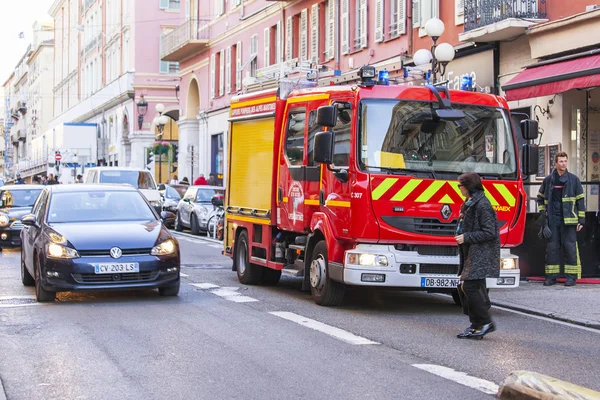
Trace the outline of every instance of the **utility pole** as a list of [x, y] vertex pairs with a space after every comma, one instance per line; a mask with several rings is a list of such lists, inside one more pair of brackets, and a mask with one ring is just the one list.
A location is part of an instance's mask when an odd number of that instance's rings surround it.
[[192, 144], [191, 149], [191, 179], [190, 184], [193, 184], [194, 179], [193, 177], [194, 159], [194, 147]]

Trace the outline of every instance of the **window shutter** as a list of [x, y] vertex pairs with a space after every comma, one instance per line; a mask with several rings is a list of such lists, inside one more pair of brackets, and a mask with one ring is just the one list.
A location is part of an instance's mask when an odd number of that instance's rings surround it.
[[314, 4], [311, 8], [311, 61], [315, 63], [319, 63], [319, 4]]
[[300, 26], [300, 60], [303, 61], [308, 60], [308, 9], [304, 9], [301, 11]]
[[368, 23], [367, 8], [367, 0], [360, 0], [360, 22], [359, 20], [360, 28], [360, 48], [367, 48], [367, 27]]
[[341, 0], [341, 53], [344, 55], [349, 53], [349, 0]]
[[[412, 3], [412, 18], [413, 28], [419, 28], [421, 25], [421, 13], [420, 0], [413, 0]], [[427, 1], [429, 0], [424, 0]]]
[[459, 25], [464, 24], [464, 9], [465, 5], [464, 4], [464, 0], [455, 0], [455, 25]]
[[219, 68], [219, 96], [223, 96], [224, 94], [225, 82], [225, 51], [221, 49], [220, 53]]
[[159, 8], [162, 9], [168, 9], [169, 7], [169, 0], [159, 0]]
[[440, 9], [439, 4], [439, 0], [431, 0], [431, 18], [438, 18], [440, 17], [440, 13], [439, 11]]
[[327, 36], [327, 59], [329, 60], [334, 58], [335, 54], [334, 55], [335, 43], [335, 5], [334, 0], [329, 0], [327, 6], [328, 10], [327, 11], [327, 25], [328, 29]]
[[210, 89], [211, 93], [210, 91], [211, 98], [215, 98], [216, 86], [216, 65], [215, 67], [216, 61], [216, 54], [212, 54], [210, 60], [211, 80]]
[[376, 0], [375, 11], [375, 25], [374, 36], [376, 44], [383, 41], [384, 37], [384, 14], [383, 9], [384, 7], [383, 0]]
[[397, 11], [398, 9], [397, 15], [398, 19], [397, 23], [396, 28], [397, 35], [406, 34], [406, 0], [397, 0]]
[[[169, 71], [169, 62], [166, 62], [161, 60], [160, 63], [159, 69], [159, 73], [168, 73]], [[110, 69], [112, 63], [109, 59], [109, 61], [107, 61], [107, 70], [110, 72], [107, 72], [107, 77], [110, 81], [112, 76]], [[159, 58], [161, 57], [162, 49], [162, 39], [164, 38], [165, 34], [161, 34], [160, 36], [159, 47]]]
[[270, 28], [265, 28], [264, 31], [264, 45], [263, 62], [263, 66], [266, 67], [270, 65]]
[[293, 18], [292, 16], [288, 16], [286, 20], [286, 50], [285, 48], [286, 56], [286, 60], [291, 60], [293, 57]]
[[227, 93], [231, 93], [231, 75], [232, 71], [231, 64], [231, 47], [227, 47], [226, 49], [225, 56], [225, 92]]
[[284, 60], [283, 59], [282, 32], [282, 25], [281, 21], [278, 21], [276, 27], [276, 59], [276, 63], [280, 63]]
[[236, 78], [235, 87], [238, 92], [241, 89], [242, 73], [241, 69], [242, 65], [242, 43], [243, 42], [239, 41], [236, 46]]

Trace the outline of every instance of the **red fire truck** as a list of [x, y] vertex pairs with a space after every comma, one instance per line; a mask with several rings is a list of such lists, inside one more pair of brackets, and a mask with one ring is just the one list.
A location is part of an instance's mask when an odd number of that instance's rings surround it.
[[520, 169], [515, 133], [506, 101], [502, 97], [469, 91], [449, 91], [443, 86], [421, 86], [391, 85], [384, 80], [376, 80], [375, 68], [367, 66], [360, 69], [360, 82], [354, 85], [317, 87], [286, 91], [282, 87], [238, 96], [231, 101], [228, 149], [229, 166], [225, 204], [226, 218], [224, 253], [233, 259], [233, 268], [242, 284], [277, 285], [282, 273], [303, 278], [303, 290], [310, 290], [316, 303], [322, 305], [339, 305], [346, 286], [375, 286], [451, 292], [458, 302], [456, 290], [459, 259], [455, 235], [460, 207], [463, 201], [456, 178], [464, 172], [474, 171], [482, 177], [486, 195], [497, 212], [502, 249], [500, 278], [487, 280], [488, 288], [511, 288], [519, 285], [520, 272], [517, 258], [509, 249], [522, 243], [525, 223], [526, 196], [522, 183], [522, 175], [534, 173], [537, 148], [529, 142], [537, 137], [537, 121], [523, 120], [520, 128], [527, 143], [522, 146], [522, 164]]

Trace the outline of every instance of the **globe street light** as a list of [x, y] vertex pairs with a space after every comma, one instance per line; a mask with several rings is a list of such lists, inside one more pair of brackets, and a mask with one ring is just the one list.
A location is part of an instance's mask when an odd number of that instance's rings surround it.
[[433, 43], [431, 51], [424, 49], [418, 50], [413, 57], [414, 64], [418, 66], [429, 64], [431, 61], [432, 67], [433, 83], [437, 84], [437, 74], [439, 73], [443, 77], [448, 63], [453, 60], [455, 53], [453, 46], [447, 43], [437, 44], [438, 39], [444, 32], [444, 22], [437, 18], [431, 18], [425, 25], [425, 33], [432, 39]]

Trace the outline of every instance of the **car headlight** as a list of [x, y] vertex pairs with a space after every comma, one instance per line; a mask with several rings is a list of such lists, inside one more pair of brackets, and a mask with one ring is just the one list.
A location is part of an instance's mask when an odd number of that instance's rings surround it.
[[500, 263], [500, 268], [505, 270], [518, 269], [518, 259], [516, 258], [501, 258]]
[[173, 239], [169, 239], [152, 248], [151, 253], [151, 255], [156, 255], [154, 256], [163, 255], [167, 255], [172, 254], [176, 252], [176, 245]]
[[346, 259], [346, 263], [349, 264], [364, 266], [386, 267], [389, 265], [387, 257], [383, 255], [369, 254], [352, 253], [348, 253]]
[[0, 217], [0, 226], [2, 226], [3, 227], [8, 225], [10, 220], [8, 216], [9, 215], [1, 214]]
[[77, 251], [74, 249], [54, 243], [46, 245], [46, 253], [49, 258], [64, 259], [71, 259], [80, 257]]

